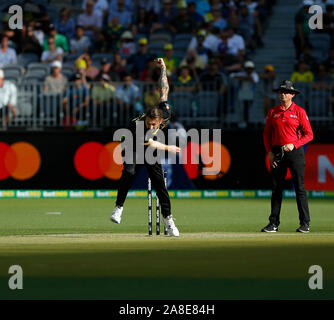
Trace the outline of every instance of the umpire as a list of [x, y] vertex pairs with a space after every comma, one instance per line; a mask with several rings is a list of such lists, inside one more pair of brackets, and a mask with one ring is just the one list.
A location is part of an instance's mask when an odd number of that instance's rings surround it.
[[268, 153], [269, 161], [271, 169], [272, 183], [271, 212], [269, 219], [269, 224], [260, 231], [265, 232], [277, 232], [280, 221], [280, 216], [283, 188], [288, 167], [289, 168], [295, 188], [297, 205], [299, 214], [300, 227], [296, 230], [297, 232], [308, 233], [309, 229], [310, 218], [307, 195], [305, 189], [304, 182], [305, 159], [303, 146], [313, 139], [313, 132], [307, 115], [304, 109], [294, 103], [292, 100], [295, 95], [301, 92], [296, 89], [291, 81], [286, 80], [281, 83], [280, 87], [272, 91], [278, 92], [280, 105], [271, 109], [268, 113], [264, 130], [263, 136], [265, 148]]

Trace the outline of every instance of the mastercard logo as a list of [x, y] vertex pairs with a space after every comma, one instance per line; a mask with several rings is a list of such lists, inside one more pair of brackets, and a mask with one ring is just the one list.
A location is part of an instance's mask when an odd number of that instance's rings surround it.
[[40, 167], [41, 163], [41, 159], [39, 151], [35, 147], [29, 143], [25, 142], [18, 142], [11, 145], [0, 141], [0, 181], [11, 177], [17, 180], [26, 180], [32, 178], [38, 171]]
[[200, 157], [204, 165], [206, 174], [203, 175], [204, 179], [209, 180], [214, 180], [219, 179], [225, 175], [229, 171], [231, 164], [231, 156], [227, 148], [223, 145], [219, 143], [214, 141], [209, 141], [211, 142], [206, 142], [200, 145], [194, 142], [188, 142], [186, 149], [184, 151], [187, 155], [187, 160], [189, 159], [188, 163], [183, 164], [186, 173], [189, 179], [193, 180], [198, 178], [204, 172], [201, 172], [198, 164]]
[[121, 146], [119, 142], [111, 142], [105, 145], [97, 142], [89, 142], [80, 146], [76, 152], [74, 156], [74, 164], [75, 168], [79, 175], [86, 179], [91, 180], [96, 180], [105, 177], [114, 180], [119, 180], [121, 177], [123, 168], [122, 161]]

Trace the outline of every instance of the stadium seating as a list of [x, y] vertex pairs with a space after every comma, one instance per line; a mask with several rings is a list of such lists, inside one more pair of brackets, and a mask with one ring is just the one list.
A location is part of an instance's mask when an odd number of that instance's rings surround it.
[[30, 63], [27, 67], [27, 71], [26, 75], [32, 76], [34, 75], [38, 76], [45, 77], [49, 74], [50, 74], [50, 66], [46, 64], [42, 63]]
[[68, 67], [66, 66], [62, 68], [62, 74], [68, 78], [68, 79], [72, 79], [70, 78], [74, 75], [74, 71], [73, 67]]
[[185, 91], [175, 91], [177, 92], [172, 92], [170, 95], [170, 100], [176, 115], [180, 120], [187, 122], [194, 116], [193, 103], [194, 97], [193, 93]]
[[15, 84], [16, 85], [18, 85], [20, 82], [21, 81], [21, 77], [11, 76], [6, 76], [6, 81], [9, 81]]
[[188, 44], [191, 40], [192, 36], [192, 34], [176, 34], [174, 38], [174, 43], [175, 43], [182, 40], [183, 41], [188, 41]]
[[22, 76], [24, 70], [21, 66], [14, 64], [10, 65], [7, 65], [3, 67], [3, 70], [5, 74], [5, 78], [7, 79], [9, 77], [18, 77], [18, 78]]
[[37, 54], [33, 53], [22, 53], [18, 55], [17, 60], [19, 65], [25, 68], [31, 63], [34, 62], [39, 62], [39, 58]]
[[302, 82], [295, 82], [294, 84], [297, 89], [298, 87], [298, 91], [299, 89], [301, 93], [295, 96], [294, 98], [294, 102], [298, 105], [304, 108], [305, 108], [305, 104], [309, 97], [309, 93], [311, 89], [311, 87], [310, 83]]
[[44, 76], [41, 74], [37, 73], [33, 73], [31, 74], [27, 74], [22, 77], [22, 84], [31, 84], [38, 83], [42, 81], [44, 81]]
[[322, 62], [326, 60], [327, 60], [330, 47], [330, 35], [325, 33], [311, 33], [309, 36], [309, 41], [312, 47], [311, 54], [317, 61], [318, 62]]
[[330, 92], [329, 90], [312, 90], [309, 95], [309, 106], [308, 115], [314, 119], [323, 120], [324, 120], [328, 117]]
[[78, 54], [68, 54], [64, 56], [64, 61], [68, 63], [72, 63], [72, 65], [79, 56]]
[[215, 120], [217, 119], [219, 103], [219, 96], [218, 92], [212, 91], [200, 91], [197, 95], [197, 117], [201, 118], [204, 120], [208, 120], [210, 119]]
[[157, 34], [152, 34], [149, 39], [149, 43], [151, 44], [156, 43], [164, 43], [162, 44], [170, 43], [172, 42], [172, 38], [170, 34], [164, 33], [155, 33]]

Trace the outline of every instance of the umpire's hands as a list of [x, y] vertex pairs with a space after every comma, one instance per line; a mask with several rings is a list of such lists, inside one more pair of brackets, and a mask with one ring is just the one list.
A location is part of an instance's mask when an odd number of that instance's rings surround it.
[[275, 160], [275, 156], [273, 152], [269, 152], [268, 154], [269, 162], [271, 168], [276, 168], [278, 165], [276, 161]]
[[290, 152], [295, 148], [294, 144], [290, 143], [285, 145], [284, 146], [283, 150], [287, 152]]

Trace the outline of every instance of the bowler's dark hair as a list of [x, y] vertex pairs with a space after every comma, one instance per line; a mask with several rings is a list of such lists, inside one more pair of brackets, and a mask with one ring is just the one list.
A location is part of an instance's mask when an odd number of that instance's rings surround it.
[[151, 119], [158, 119], [163, 118], [163, 112], [161, 108], [158, 107], [160, 106], [155, 106], [148, 108], [148, 110], [146, 112], [146, 117], [149, 117]]
[[154, 120], [155, 119], [161, 119], [163, 120], [160, 126], [161, 129], [165, 128], [169, 120], [169, 118], [164, 118], [163, 110], [157, 105], [147, 109], [146, 112], [135, 118], [131, 121], [140, 121], [145, 120], [146, 116], [147, 117]]
[[149, 108], [148, 108], [145, 114], [145, 116], [151, 119], [161, 119], [163, 120], [160, 126], [161, 130], [162, 129], [166, 126], [169, 119], [167, 118], [166, 120], [164, 117], [163, 110], [157, 105]]

